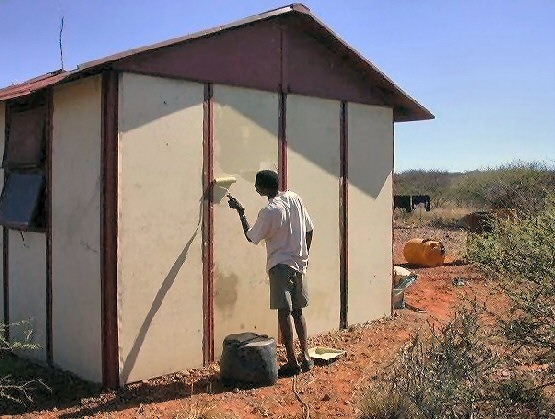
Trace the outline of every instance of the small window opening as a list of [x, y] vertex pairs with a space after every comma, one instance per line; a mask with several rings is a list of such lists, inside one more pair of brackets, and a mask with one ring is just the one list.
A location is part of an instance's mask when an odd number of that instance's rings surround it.
[[23, 101], [8, 103], [6, 115], [5, 142], [2, 166], [4, 170], [4, 185], [0, 198], [0, 225], [19, 230], [43, 231], [46, 227], [45, 206], [45, 173], [44, 169], [46, 156], [46, 107], [45, 95], [36, 94]]

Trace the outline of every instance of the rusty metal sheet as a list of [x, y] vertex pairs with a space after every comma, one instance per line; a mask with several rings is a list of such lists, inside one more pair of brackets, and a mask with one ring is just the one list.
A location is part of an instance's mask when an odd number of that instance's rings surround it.
[[73, 73], [59, 70], [60, 71], [50, 72], [20, 84], [9, 86], [0, 90], [0, 101], [4, 101], [29, 95], [35, 92], [58, 83], [65, 79], [69, 75]]
[[6, 151], [4, 154], [3, 168], [20, 167], [38, 167], [41, 163], [44, 157], [44, 151], [46, 108], [45, 106], [40, 106], [28, 110], [16, 112], [12, 112], [10, 116], [8, 137], [6, 143]]

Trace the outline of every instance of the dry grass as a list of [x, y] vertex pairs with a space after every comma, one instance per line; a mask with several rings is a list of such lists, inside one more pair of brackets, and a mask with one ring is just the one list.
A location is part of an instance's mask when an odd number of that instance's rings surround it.
[[229, 411], [223, 412], [207, 402], [194, 403], [189, 409], [184, 409], [176, 413], [174, 417], [176, 419], [238, 419], [239, 417]]
[[442, 228], [458, 228], [462, 227], [461, 220], [464, 216], [473, 211], [474, 209], [456, 206], [452, 204], [445, 204], [445, 206], [433, 208], [428, 212], [423, 208], [420, 207], [409, 213], [399, 209], [394, 209], [394, 225], [402, 227], [413, 227], [428, 226]]

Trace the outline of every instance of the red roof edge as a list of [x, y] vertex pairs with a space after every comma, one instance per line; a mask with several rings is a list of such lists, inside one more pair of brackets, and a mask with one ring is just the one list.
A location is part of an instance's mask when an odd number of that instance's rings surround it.
[[0, 101], [4, 101], [20, 97], [26, 96], [44, 88], [57, 84], [73, 73], [62, 70], [55, 70], [57, 71], [50, 72], [34, 78], [22, 83], [9, 86], [0, 90]]

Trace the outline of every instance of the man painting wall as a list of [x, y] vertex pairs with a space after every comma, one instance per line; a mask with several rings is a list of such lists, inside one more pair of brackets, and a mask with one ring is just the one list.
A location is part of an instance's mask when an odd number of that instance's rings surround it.
[[[270, 309], [278, 310], [279, 327], [285, 344], [288, 362], [279, 369], [281, 377], [309, 370], [315, 365], [308, 353], [306, 322], [302, 311], [308, 304], [308, 295], [305, 276], [313, 233], [313, 223], [299, 196], [291, 191], [278, 192], [278, 173], [268, 170], [262, 170], [256, 174], [255, 189], [260, 195], [268, 197], [268, 205], [260, 210], [255, 224], [251, 227], [245, 215], [245, 209], [237, 199], [229, 195], [228, 206], [238, 212], [246, 239], [255, 244], [265, 239], [267, 254], [267, 267], [270, 283]], [[301, 358], [299, 363], [294, 353], [292, 316], [301, 349]]]

